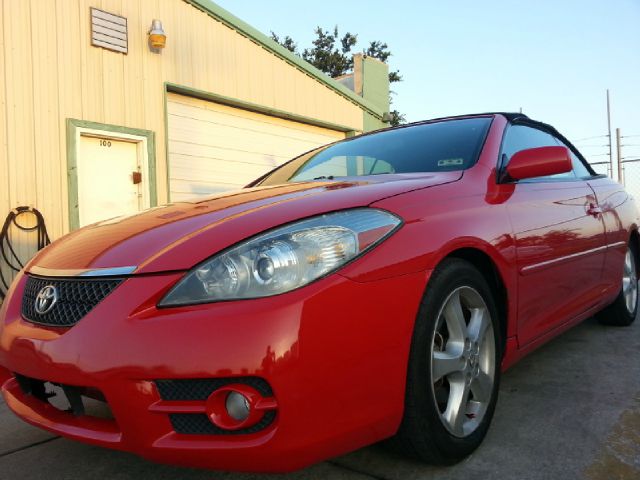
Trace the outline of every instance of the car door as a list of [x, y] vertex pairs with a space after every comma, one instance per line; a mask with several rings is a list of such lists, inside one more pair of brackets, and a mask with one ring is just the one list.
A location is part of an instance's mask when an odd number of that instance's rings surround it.
[[[574, 169], [568, 173], [518, 181], [514, 184], [514, 190], [507, 203], [507, 210], [515, 237], [518, 275], [518, 338], [521, 345], [529, 343], [547, 332], [586, 311], [597, 302], [601, 288], [605, 243], [604, 228], [594, 192], [580, 172], [575, 172], [579, 165], [574, 165]], [[562, 143], [549, 132], [527, 125], [511, 125], [505, 135], [501, 157], [503, 169], [514, 153], [524, 149], [546, 146], [556, 146]]]
[[621, 273], [625, 259], [629, 237], [628, 226], [636, 222], [637, 214], [634, 202], [630, 201], [629, 196], [622, 185], [607, 178], [595, 178], [589, 181], [589, 185], [594, 191], [598, 200], [606, 230], [606, 241], [607, 245], [606, 256], [603, 272], [603, 290], [608, 289], [617, 293], [620, 287]]

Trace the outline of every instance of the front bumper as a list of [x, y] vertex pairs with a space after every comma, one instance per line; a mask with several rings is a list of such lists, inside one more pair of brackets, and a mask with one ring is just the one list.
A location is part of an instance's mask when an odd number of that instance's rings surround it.
[[[0, 310], [0, 381], [3, 397], [12, 411], [29, 423], [70, 438], [115, 449], [129, 451], [160, 462], [225, 470], [288, 472], [394, 435], [403, 413], [406, 370], [413, 324], [428, 276], [424, 272], [375, 281], [359, 283], [334, 274], [297, 291], [268, 298], [157, 310], [156, 303], [179, 278], [180, 274], [138, 276], [127, 279], [74, 327], [67, 329], [40, 327], [22, 319], [20, 311], [26, 276], [19, 276]], [[261, 431], [232, 435], [189, 435], [177, 433], [168, 416], [172, 406], [163, 405], [155, 380], [236, 378], [256, 377], [268, 382], [278, 403], [275, 419]], [[100, 390], [115, 418], [108, 420], [62, 412], [45, 402], [23, 392], [13, 374], [61, 384]]]

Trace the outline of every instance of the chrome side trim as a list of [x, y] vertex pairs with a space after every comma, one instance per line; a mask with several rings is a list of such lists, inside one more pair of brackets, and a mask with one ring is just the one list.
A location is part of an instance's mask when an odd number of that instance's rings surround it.
[[87, 269], [52, 269], [35, 266], [29, 268], [28, 273], [35, 275], [46, 277], [100, 277], [123, 276], [132, 274], [137, 268], [137, 266], [114, 267]]
[[520, 275], [526, 275], [558, 263], [562, 263], [583, 256], [622, 246], [626, 246], [626, 242], [617, 242], [615, 243], [606, 245], [564, 256], [538, 263], [525, 266], [520, 269]]

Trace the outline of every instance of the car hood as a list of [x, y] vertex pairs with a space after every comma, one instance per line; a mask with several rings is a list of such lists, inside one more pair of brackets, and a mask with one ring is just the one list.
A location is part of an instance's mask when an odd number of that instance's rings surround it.
[[363, 178], [342, 178], [338, 181], [318, 181], [286, 184], [275, 186], [247, 188], [196, 201], [175, 203], [151, 209], [137, 214], [111, 219], [82, 228], [56, 241], [37, 255], [27, 266], [27, 271], [36, 267], [38, 272], [53, 270], [77, 270], [130, 267], [135, 267], [135, 274], [186, 270], [219, 251], [260, 232], [299, 219], [336, 210], [366, 206], [381, 199], [407, 192], [459, 180], [463, 172], [445, 172], [439, 173], [381, 175]]

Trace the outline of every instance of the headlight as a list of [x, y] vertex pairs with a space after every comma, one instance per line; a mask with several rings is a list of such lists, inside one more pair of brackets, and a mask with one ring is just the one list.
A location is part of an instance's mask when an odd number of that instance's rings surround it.
[[194, 268], [179, 281], [159, 303], [161, 307], [270, 296], [290, 291], [303, 286], [339, 268], [391, 234], [401, 223], [399, 218], [387, 212], [371, 208], [360, 208], [321, 215], [280, 227], [248, 240], [212, 257]]

